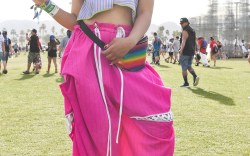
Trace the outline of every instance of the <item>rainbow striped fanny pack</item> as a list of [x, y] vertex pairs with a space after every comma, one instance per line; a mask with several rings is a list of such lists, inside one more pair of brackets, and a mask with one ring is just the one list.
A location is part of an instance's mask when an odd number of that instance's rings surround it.
[[[124, 70], [133, 72], [141, 70], [146, 64], [146, 53], [148, 45], [148, 37], [146, 36], [140, 40], [136, 45], [136, 46], [129, 51], [116, 65], [117, 66], [122, 69]], [[84, 22], [83, 20], [79, 20], [78, 23], [85, 34], [94, 42], [103, 50], [105, 50], [105, 47], [106, 43], [105, 43], [96, 36]]]

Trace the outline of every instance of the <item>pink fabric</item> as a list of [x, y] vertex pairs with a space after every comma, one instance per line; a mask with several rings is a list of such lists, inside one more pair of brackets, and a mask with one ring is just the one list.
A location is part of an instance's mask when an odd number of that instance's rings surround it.
[[[144, 69], [138, 72], [131, 72], [123, 71], [124, 79], [124, 102], [122, 119], [119, 140], [119, 144], [115, 143], [119, 117], [119, 108], [121, 84], [120, 75], [118, 70], [115, 66], [111, 66], [109, 61], [103, 56], [101, 56], [105, 93], [112, 121], [112, 156], [172, 156], [174, 151], [174, 131], [172, 122], [156, 122], [141, 120], [137, 120], [130, 117], [138, 116], [142, 117], [157, 114], [165, 113], [170, 111], [171, 103], [171, 89], [164, 87], [162, 81], [157, 73], [148, 63]], [[108, 121], [104, 103], [100, 92], [94, 58], [93, 47], [93, 43], [81, 30], [79, 26], [75, 26], [72, 36], [66, 48], [62, 62], [61, 72], [65, 77], [65, 82], [60, 87], [65, 100], [65, 114], [74, 113], [73, 131], [70, 135], [73, 142], [73, 156], [105, 156], [107, 151]], [[116, 35], [116, 31], [117, 25], [98, 23], [101, 34], [101, 39], [108, 44]], [[122, 26], [126, 31], [127, 36], [132, 29], [127, 26]], [[90, 26], [92, 30], [94, 27]]]

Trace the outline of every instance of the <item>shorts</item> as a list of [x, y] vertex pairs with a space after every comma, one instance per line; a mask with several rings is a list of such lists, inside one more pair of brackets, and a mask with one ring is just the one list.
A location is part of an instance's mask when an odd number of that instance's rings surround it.
[[19, 52], [18, 51], [18, 49], [14, 49], [15, 53]]
[[191, 56], [184, 55], [180, 56], [180, 62], [182, 69], [182, 71], [185, 71], [189, 69], [190, 67], [191, 69], [193, 58], [195, 57]]
[[[5, 52], [2, 57], [2, 60], [8, 62], [9, 54], [9, 52]], [[5, 54], [5, 55], [4, 56], [4, 54]]]
[[2, 61], [3, 57], [3, 52], [0, 52], [0, 63]]
[[159, 50], [154, 50], [154, 57], [159, 57]]
[[48, 53], [48, 57], [57, 57], [57, 51], [49, 51]]
[[169, 52], [169, 56], [173, 56], [173, 52]]
[[28, 59], [28, 64], [35, 63], [33, 64], [39, 63], [40, 57], [40, 53], [37, 53], [29, 52]]

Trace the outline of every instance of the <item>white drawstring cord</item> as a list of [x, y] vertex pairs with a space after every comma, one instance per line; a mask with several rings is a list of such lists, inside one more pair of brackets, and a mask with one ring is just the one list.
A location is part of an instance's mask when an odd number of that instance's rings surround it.
[[[106, 156], [112, 156], [112, 143], [111, 120], [110, 114], [105, 96], [105, 92], [104, 88], [102, 71], [101, 60], [101, 48], [96, 46], [98, 45], [94, 43], [94, 54], [95, 62], [97, 73], [99, 84], [99, 85], [104, 103], [105, 103], [106, 110], [108, 118], [109, 125], [108, 136], [107, 151]], [[124, 85], [124, 77], [122, 71], [119, 67], [117, 67], [119, 71], [121, 79], [121, 87], [120, 100], [120, 104], [119, 117], [117, 134], [116, 138], [116, 142], [118, 145], [119, 139], [120, 129], [122, 116], [123, 106]], [[125, 31], [122, 27], [118, 27], [117, 29], [117, 33], [116, 37], [118, 38], [125, 37]], [[100, 32], [96, 23], [95, 24], [95, 35], [101, 39], [101, 37]], [[98, 57], [97, 55], [98, 52]], [[97, 49], [98, 47], [98, 51]]]
[[[103, 101], [104, 101], [108, 118], [109, 127], [108, 132], [108, 136], [107, 151], [106, 156], [112, 156], [112, 141], [111, 124], [111, 119], [107, 103], [105, 96], [104, 86], [103, 81], [102, 73], [101, 58], [101, 49], [99, 46], [97, 51], [97, 46], [98, 45], [94, 44], [94, 55], [96, 67], [97, 73], [99, 84], [100, 89], [102, 94]], [[95, 24], [95, 33], [97, 37], [101, 38], [100, 32], [96, 23]], [[98, 55], [97, 57], [97, 53], [98, 51]]]
[[[121, 80], [121, 85], [120, 100], [120, 105], [119, 116], [118, 127], [116, 139], [116, 143], [118, 144], [119, 142], [119, 138], [121, 123], [122, 115], [123, 107], [123, 103], [124, 87], [124, 77], [121, 69], [117, 66], [118, 69], [120, 74]], [[116, 38], [126, 37], [125, 36], [125, 31], [122, 27], [118, 27], [117, 29], [117, 33]]]

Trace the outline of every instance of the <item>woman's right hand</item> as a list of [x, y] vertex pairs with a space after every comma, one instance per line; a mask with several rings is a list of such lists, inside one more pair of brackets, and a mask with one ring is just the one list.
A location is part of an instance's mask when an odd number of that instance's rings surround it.
[[39, 6], [45, 2], [49, 0], [33, 0], [34, 3], [38, 6]]

